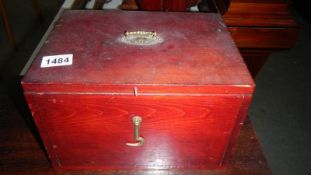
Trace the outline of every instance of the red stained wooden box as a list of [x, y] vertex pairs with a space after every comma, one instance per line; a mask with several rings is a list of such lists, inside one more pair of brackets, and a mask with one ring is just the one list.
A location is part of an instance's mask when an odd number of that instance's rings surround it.
[[[72, 170], [87, 169], [208, 169], [221, 167], [227, 161], [247, 112], [255, 85], [219, 14], [106, 11], [65, 11], [57, 23], [22, 81], [24, 93], [52, 164], [55, 168]], [[73, 64], [65, 66], [45, 67], [40, 66], [44, 56], [52, 56], [61, 54], [73, 54]], [[142, 120], [139, 126], [134, 124], [132, 119], [138, 115]], [[131, 146], [126, 143], [136, 143], [140, 146]], [[139, 144], [142, 137], [145, 143]], [[134, 137], [135, 129], [139, 133]]]

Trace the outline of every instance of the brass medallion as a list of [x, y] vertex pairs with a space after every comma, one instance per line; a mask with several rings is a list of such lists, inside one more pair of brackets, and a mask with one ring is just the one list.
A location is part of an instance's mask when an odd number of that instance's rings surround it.
[[163, 38], [162, 38], [155, 32], [154, 31], [150, 32], [142, 31], [138, 31], [130, 32], [126, 31], [123, 36], [120, 37], [120, 41], [127, 44], [136, 45], [153, 45], [158, 44], [162, 42], [163, 42]]

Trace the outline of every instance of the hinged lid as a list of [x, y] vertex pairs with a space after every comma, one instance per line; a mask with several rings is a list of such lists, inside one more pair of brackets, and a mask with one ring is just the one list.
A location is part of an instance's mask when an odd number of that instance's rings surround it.
[[[35, 60], [22, 81], [24, 90], [30, 92], [37, 92], [64, 93], [68, 92], [85, 93], [89, 92], [96, 93], [133, 93], [134, 88], [140, 93], [249, 93], [253, 92], [254, 84], [250, 75], [219, 14], [193, 13], [148, 12], [104, 11], [84, 11], [65, 11], [55, 26]], [[62, 55], [60, 54], [72, 54], [72, 64], [68, 65], [49, 67], [40, 67], [44, 56]]]

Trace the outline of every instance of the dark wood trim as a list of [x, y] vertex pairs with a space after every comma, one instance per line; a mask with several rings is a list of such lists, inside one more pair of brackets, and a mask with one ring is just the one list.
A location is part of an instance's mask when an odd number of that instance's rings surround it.
[[2, 0], [0, 0], [0, 11], [1, 15], [4, 25], [8, 38], [9, 43], [12, 48], [15, 48], [16, 46], [16, 45], [13, 32], [11, 24], [9, 20], [9, 19], [5, 6], [5, 2]]

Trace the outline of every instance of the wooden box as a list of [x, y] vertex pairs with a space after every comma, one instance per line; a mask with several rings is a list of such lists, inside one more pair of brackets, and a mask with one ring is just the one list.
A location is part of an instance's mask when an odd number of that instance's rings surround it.
[[227, 161], [247, 112], [255, 85], [220, 16], [215, 14], [146, 12], [104, 11], [65, 11], [57, 23], [22, 81], [25, 96], [49, 157], [54, 168], [71, 170], [84, 169], [205, 169], [218, 168]]

